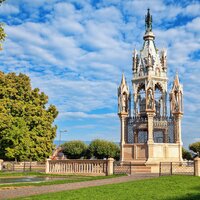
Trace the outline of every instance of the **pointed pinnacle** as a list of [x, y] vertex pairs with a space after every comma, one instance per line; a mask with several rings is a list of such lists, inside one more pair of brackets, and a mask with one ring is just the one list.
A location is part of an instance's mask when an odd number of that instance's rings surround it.
[[125, 76], [124, 75], [124, 71], [122, 74], [122, 78], [121, 82], [122, 84], [126, 84]]

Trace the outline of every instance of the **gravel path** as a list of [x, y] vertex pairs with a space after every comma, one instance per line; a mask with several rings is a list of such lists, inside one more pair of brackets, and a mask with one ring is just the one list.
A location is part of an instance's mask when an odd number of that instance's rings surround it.
[[70, 190], [74, 190], [76, 189], [89, 187], [98, 186], [110, 184], [125, 182], [136, 180], [149, 178], [158, 177], [158, 175], [156, 174], [136, 174], [129, 176], [125, 176], [114, 178], [105, 179], [99, 180], [95, 180], [83, 182], [70, 183], [54, 185], [42, 186], [34, 186], [18, 188], [10, 189], [0, 190], [0, 199], [10, 199], [18, 197], [24, 197], [34, 195], [44, 194], [46, 193], [63, 191]]

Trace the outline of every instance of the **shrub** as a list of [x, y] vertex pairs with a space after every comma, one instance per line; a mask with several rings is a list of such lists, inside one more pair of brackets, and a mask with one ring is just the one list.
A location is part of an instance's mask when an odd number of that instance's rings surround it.
[[119, 160], [120, 153], [120, 149], [118, 145], [113, 142], [108, 141], [104, 140], [96, 139], [91, 142], [88, 148], [88, 153], [90, 157], [94, 156], [95, 157], [98, 159], [108, 158], [111, 157], [117, 160]]
[[197, 153], [199, 152], [200, 154], [200, 142], [197, 142], [193, 143], [189, 145], [189, 149]]
[[84, 156], [85, 156], [87, 150], [87, 146], [84, 142], [77, 140], [73, 140], [75, 141], [70, 141], [65, 143], [62, 145], [63, 151], [63, 153], [68, 157], [66, 158], [73, 159], [78, 159]]
[[192, 156], [191, 153], [184, 148], [182, 148], [182, 155], [183, 159], [190, 160], [192, 160]]

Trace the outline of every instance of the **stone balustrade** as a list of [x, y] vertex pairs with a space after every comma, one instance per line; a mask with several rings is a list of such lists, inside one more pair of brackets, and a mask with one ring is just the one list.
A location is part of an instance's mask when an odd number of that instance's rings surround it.
[[57, 174], [72, 174], [91, 175], [112, 175], [113, 173], [113, 165], [114, 159], [110, 158], [106, 160], [73, 160], [69, 159], [63, 160], [55, 160], [47, 159], [46, 164], [46, 173]]

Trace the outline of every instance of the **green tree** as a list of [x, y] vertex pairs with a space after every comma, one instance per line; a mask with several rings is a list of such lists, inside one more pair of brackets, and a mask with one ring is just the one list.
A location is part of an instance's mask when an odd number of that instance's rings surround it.
[[56, 126], [52, 124], [58, 113], [55, 106], [51, 105], [46, 109], [46, 105], [48, 102], [48, 96], [41, 92], [38, 88], [32, 89], [29, 77], [23, 74], [16, 75], [15, 73], [4, 74], [3, 72], [0, 72], [0, 158], [5, 159], [9, 159], [26, 160], [30, 159], [35, 160], [42, 160], [48, 157], [52, 152], [54, 148], [53, 141], [56, 135]]
[[192, 156], [191, 153], [184, 148], [182, 148], [182, 155], [183, 159], [190, 160], [192, 160]]
[[67, 158], [72, 159], [78, 159], [84, 156], [85, 156], [85, 154], [87, 150], [87, 146], [83, 141], [77, 140], [73, 140], [75, 141], [64, 142], [66, 143], [62, 144], [63, 152], [67, 157]]
[[189, 149], [196, 153], [199, 153], [200, 155], [200, 141], [198, 142], [196, 142], [189, 145]]
[[120, 149], [118, 145], [113, 142], [108, 141], [104, 140], [96, 139], [91, 142], [88, 148], [88, 150], [89, 156], [93, 156], [99, 159], [107, 158], [112, 157], [110, 158], [115, 158], [117, 160], [119, 159], [120, 153]]

